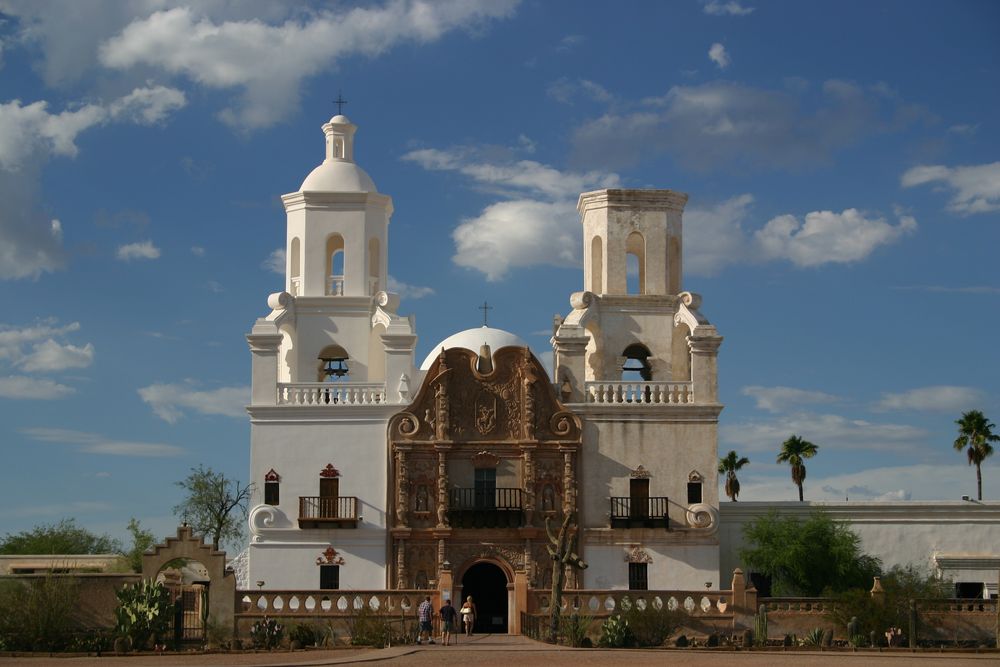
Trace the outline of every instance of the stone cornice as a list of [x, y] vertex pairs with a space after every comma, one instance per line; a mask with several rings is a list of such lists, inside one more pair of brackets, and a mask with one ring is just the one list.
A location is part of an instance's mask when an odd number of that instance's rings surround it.
[[353, 422], [358, 423], [387, 424], [390, 417], [398, 412], [404, 405], [386, 403], [370, 405], [314, 405], [250, 406], [246, 408], [253, 424], [267, 423], [272, 424], [333, 423]]
[[366, 296], [300, 296], [295, 298], [295, 306], [298, 314], [313, 314], [318, 313], [322, 314], [335, 313], [339, 315], [354, 314], [370, 317], [374, 297]]
[[387, 195], [371, 192], [330, 192], [301, 191], [282, 195], [282, 199], [286, 212], [304, 209], [309, 210], [357, 210], [361, 205], [385, 209], [390, 215], [393, 210], [392, 198]]
[[597, 422], [604, 421], [635, 422], [716, 422], [724, 406], [720, 404], [639, 404], [635, 405], [621, 404], [572, 403], [565, 406], [585, 419]]
[[669, 210], [682, 212], [688, 200], [688, 194], [677, 191], [658, 189], [602, 189], [583, 193], [579, 196], [577, 210], [582, 214], [591, 209], [610, 208], [640, 208], [644, 210]]
[[719, 542], [718, 533], [708, 534], [703, 531], [690, 531], [678, 529], [673, 529], [669, 532], [662, 529], [644, 528], [619, 529], [615, 528], [591, 528], [583, 527], [582, 543], [591, 546], [597, 545], [630, 547], [640, 544], [645, 547], [655, 546], [700, 545], [717, 546]]

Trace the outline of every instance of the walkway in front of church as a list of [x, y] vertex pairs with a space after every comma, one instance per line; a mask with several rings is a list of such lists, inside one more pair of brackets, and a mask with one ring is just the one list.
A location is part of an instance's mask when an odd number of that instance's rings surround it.
[[502, 635], [478, 635], [470, 639], [462, 637], [457, 645], [406, 645], [379, 650], [365, 649], [308, 650], [298, 652], [141, 655], [137, 656], [0, 658], [0, 667], [88, 667], [102, 665], [121, 667], [321, 667], [327, 665], [370, 664], [481, 667], [509, 667], [516, 664], [577, 667], [604, 666], [627, 661], [628, 666], [665, 664], [698, 667], [716, 667], [721, 663], [743, 667], [866, 667], [870, 665], [882, 665], [886, 667], [981, 667], [1000, 663], [1000, 653], [923, 653], [895, 652], [890, 653], [842, 652], [754, 652], [710, 650], [622, 650], [576, 649], [553, 646], [525, 638]]

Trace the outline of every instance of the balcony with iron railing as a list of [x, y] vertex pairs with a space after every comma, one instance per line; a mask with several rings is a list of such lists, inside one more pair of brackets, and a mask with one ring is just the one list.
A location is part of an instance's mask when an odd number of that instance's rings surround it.
[[358, 498], [349, 496], [311, 496], [307, 497], [299, 497], [299, 515], [298, 520], [300, 528], [356, 528], [360, 519], [358, 512]]
[[610, 520], [612, 528], [628, 528], [641, 527], [670, 529], [668, 509], [669, 501], [667, 497], [650, 497], [639, 496], [635, 497], [610, 497], [611, 505]]
[[455, 488], [450, 490], [449, 499], [449, 519], [453, 527], [468, 528], [492, 528], [519, 527], [523, 525], [522, 488]]

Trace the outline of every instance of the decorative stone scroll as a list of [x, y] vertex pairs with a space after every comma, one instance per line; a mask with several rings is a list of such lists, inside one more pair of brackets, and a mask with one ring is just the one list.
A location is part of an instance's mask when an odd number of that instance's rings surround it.
[[341, 473], [330, 463], [328, 463], [323, 470], [319, 473], [320, 477], [325, 478], [331, 478], [340, 477]]
[[635, 469], [630, 472], [630, 477], [636, 479], [647, 479], [651, 477], [650, 473], [644, 466], [640, 464]]
[[325, 565], [335, 565], [340, 566], [345, 564], [345, 561], [331, 544], [320, 556], [316, 558], [315, 564], [318, 566]]
[[472, 462], [475, 468], [494, 468], [498, 467], [501, 461], [500, 457], [486, 450], [484, 450], [475, 454], [472, 458]]
[[635, 546], [627, 553], [626, 560], [630, 563], [652, 563], [652, 557], [644, 550], [640, 546]]

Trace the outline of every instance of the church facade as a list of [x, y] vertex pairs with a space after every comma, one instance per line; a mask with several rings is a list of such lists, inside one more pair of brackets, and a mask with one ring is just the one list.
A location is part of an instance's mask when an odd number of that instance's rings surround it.
[[[287, 215], [285, 290], [268, 297], [270, 313], [258, 319], [247, 337], [252, 356], [251, 473], [255, 488], [250, 518], [249, 581], [270, 590], [327, 590], [436, 589], [454, 598], [475, 596], [485, 630], [511, 629], [529, 588], [547, 587], [553, 577], [546, 524], [556, 527], [567, 514], [574, 518], [576, 549], [590, 568], [569, 573], [571, 587], [597, 589], [719, 589], [717, 446], [718, 403], [716, 360], [722, 338], [699, 311], [700, 297], [682, 289], [682, 214], [688, 196], [670, 190], [600, 190], [579, 196], [584, 249], [583, 289], [570, 297], [571, 310], [553, 326], [553, 369], [546, 370], [521, 338], [490, 326], [460, 332], [439, 343], [419, 366], [414, 357], [417, 338], [413, 319], [399, 314], [399, 298], [387, 290], [389, 225], [393, 202], [354, 161], [355, 125], [339, 114], [323, 126], [326, 156], [295, 192], [282, 197]], [[638, 267], [638, 276], [629, 277], [628, 262]]]

